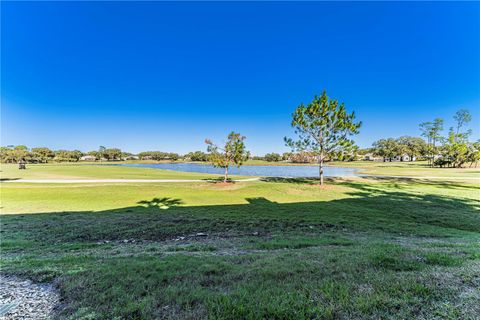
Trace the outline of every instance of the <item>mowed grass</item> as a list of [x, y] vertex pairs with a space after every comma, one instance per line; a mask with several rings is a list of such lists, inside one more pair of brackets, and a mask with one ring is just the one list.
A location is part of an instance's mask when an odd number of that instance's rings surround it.
[[321, 189], [308, 179], [275, 179], [270, 181], [243, 182], [227, 185], [203, 182], [174, 184], [76, 184], [47, 185], [19, 183], [2, 184], [1, 249], [2, 271], [54, 283], [62, 296], [62, 305], [54, 316], [60, 319], [395, 319], [477, 319], [480, 312], [480, 191], [478, 183], [412, 179], [383, 179], [329, 180], [326, 188]]
[[464, 168], [446, 168], [430, 167], [426, 161], [402, 162], [355, 161], [353, 162], [332, 162], [327, 164], [331, 166], [352, 167], [361, 169], [361, 173], [376, 175], [396, 176], [425, 177], [437, 177], [452, 178], [456, 180], [459, 180], [463, 178], [480, 183], [480, 168], [471, 167], [467, 163]]
[[185, 180], [218, 178], [218, 175], [205, 174], [199, 173], [182, 172], [167, 170], [160, 170], [152, 168], [139, 168], [119, 166], [105, 164], [66, 164], [28, 164], [26, 170], [19, 170], [18, 165], [12, 164], [0, 164], [0, 178], [12, 180], [17, 179], [181, 179]]

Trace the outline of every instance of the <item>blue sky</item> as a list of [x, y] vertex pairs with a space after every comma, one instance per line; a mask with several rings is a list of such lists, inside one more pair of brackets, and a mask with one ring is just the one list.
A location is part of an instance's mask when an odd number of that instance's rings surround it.
[[1, 145], [21, 144], [88, 151], [102, 146], [119, 147], [127, 151], [156, 150], [180, 152], [205, 149], [204, 139], [208, 137], [220, 142], [232, 129], [247, 136], [247, 145], [254, 154], [288, 151], [282, 137], [294, 135], [290, 125], [291, 113], [300, 102], [307, 102], [325, 88], [330, 96], [345, 102], [347, 109], [355, 111], [363, 126], [355, 141], [364, 148], [379, 138], [406, 135], [419, 135], [418, 124], [436, 117], [446, 118], [446, 127], [453, 125], [451, 119], [457, 108], [468, 108], [475, 118], [471, 124], [476, 140], [480, 134], [480, 3], [382, 2], [358, 3], [218, 2], [198, 3], [146, 2], [140, 3], [118, 2], [1, 2]]

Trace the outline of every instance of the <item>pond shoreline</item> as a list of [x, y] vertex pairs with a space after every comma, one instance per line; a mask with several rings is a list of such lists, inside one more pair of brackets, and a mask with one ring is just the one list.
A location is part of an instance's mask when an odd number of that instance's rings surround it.
[[[319, 166], [273, 166], [251, 165], [244, 165], [239, 168], [234, 166], [230, 166], [229, 173], [232, 175], [262, 177], [286, 177], [293, 178], [314, 177], [319, 175]], [[207, 174], [223, 174], [225, 169], [221, 168], [215, 167], [210, 164], [184, 163], [169, 163], [147, 164], [124, 164], [109, 164], [112, 166], [116, 166], [140, 168], [146, 168], [168, 170], [184, 172], [191, 172]], [[324, 167], [324, 177], [360, 177], [359, 173], [360, 169], [356, 168], [337, 167], [333, 166]]]

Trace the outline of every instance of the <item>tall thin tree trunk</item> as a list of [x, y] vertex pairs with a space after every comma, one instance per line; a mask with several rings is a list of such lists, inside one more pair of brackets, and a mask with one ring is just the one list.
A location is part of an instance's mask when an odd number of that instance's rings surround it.
[[433, 137], [432, 140], [433, 140], [433, 144], [431, 145], [433, 145], [432, 152], [432, 158], [431, 167], [434, 167], [435, 161], [434, 162], [435, 150], [435, 137]]
[[323, 156], [320, 156], [319, 163], [319, 172], [320, 184], [322, 187], [324, 183], [323, 170]]
[[224, 182], [226, 183], [228, 179], [228, 166], [225, 167]]

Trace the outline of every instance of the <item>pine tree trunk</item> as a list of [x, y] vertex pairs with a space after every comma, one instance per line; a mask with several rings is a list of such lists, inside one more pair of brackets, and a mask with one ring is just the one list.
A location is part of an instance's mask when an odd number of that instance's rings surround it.
[[228, 179], [228, 166], [225, 167], [224, 182], [226, 183]]
[[319, 160], [319, 174], [320, 184], [322, 187], [324, 183], [323, 170], [323, 156], [321, 156]]

